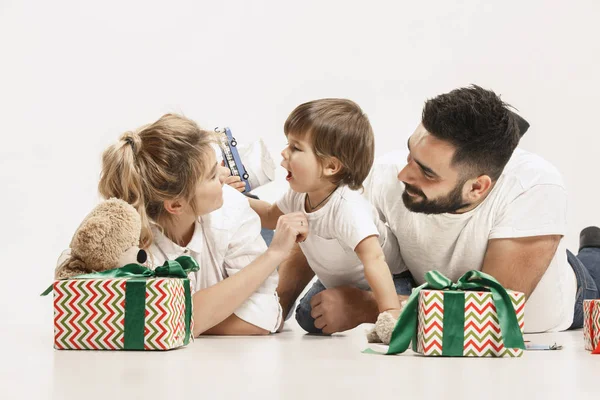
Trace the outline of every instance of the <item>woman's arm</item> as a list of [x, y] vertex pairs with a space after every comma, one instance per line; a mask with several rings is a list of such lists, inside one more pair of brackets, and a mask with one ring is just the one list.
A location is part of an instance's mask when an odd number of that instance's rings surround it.
[[238, 336], [267, 335], [271, 333], [267, 330], [259, 327], [243, 320], [234, 314], [232, 314], [222, 322], [204, 332], [203, 335], [223, 335]]
[[[301, 213], [294, 213], [282, 217], [278, 221], [274, 238], [268, 250], [254, 259], [251, 263], [217, 284], [197, 292], [193, 296], [194, 335], [196, 336], [205, 332], [228, 319], [249, 297], [253, 295], [283, 260], [287, 258], [295, 243], [304, 239], [307, 233], [308, 225], [305, 216]], [[234, 319], [215, 329], [222, 334], [244, 334], [249, 327], [236, 323]]]

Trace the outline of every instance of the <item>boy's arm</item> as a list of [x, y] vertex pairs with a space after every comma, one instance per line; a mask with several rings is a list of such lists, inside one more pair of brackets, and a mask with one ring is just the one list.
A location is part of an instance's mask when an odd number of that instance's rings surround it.
[[400, 304], [389, 268], [385, 260], [385, 257], [378, 240], [377, 236], [369, 236], [361, 241], [356, 247], [355, 251], [364, 266], [365, 276], [371, 288], [380, 312], [388, 311], [397, 319], [400, 313]]
[[252, 209], [259, 215], [261, 222], [261, 227], [269, 229], [274, 230], [277, 224], [279, 217], [283, 215], [283, 212], [278, 208], [276, 204], [270, 204], [265, 201], [249, 198], [249, 202]]

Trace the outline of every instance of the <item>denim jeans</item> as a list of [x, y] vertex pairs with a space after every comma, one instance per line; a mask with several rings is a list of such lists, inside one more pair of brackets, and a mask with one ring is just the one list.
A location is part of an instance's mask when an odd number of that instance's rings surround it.
[[274, 235], [274, 231], [269, 229], [261, 228], [261, 235], [268, 247], [271, 243]]
[[[298, 323], [306, 332], [316, 334], [322, 333], [321, 330], [314, 326], [314, 319], [311, 315], [311, 307], [310, 303], [313, 296], [326, 289], [318, 279], [301, 300], [296, 308], [296, 312], [295, 316]], [[410, 295], [412, 291], [412, 288], [416, 286], [411, 274], [407, 271], [400, 274], [394, 275], [393, 278], [397, 294]]]
[[583, 301], [589, 299], [596, 299], [600, 298], [600, 248], [587, 247], [580, 250], [577, 256], [567, 250], [568, 261], [574, 271], [577, 281], [577, 289], [573, 323], [569, 329], [577, 329], [583, 327]]

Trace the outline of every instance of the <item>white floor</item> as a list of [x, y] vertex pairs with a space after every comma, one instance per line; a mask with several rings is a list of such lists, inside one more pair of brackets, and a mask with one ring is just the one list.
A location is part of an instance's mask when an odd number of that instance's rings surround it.
[[[201, 400], [224, 399], [372, 399], [396, 400], [435, 397], [486, 399], [597, 399], [600, 394], [600, 356], [592, 356], [583, 349], [582, 331], [555, 334], [529, 335], [525, 338], [539, 344], [552, 344], [556, 342], [564, 346], [564, 350], [528, 352], [519, 359], [428, 358], [409, 353], [398, 356], [384, 356], [361, 354], [367, 343], [364, 337], [365, 325], [348, 332], [330, 337], [308, 336], [292, 321], [282, 333], [266, 337], [210, 337], [198, 339], [188, 347], [168, 352], [57, 351], [53, 349], [52, 299], [37, 297], [48, 282], [32, 276], [32, 281], [25, 285], [23, 295], [0, 306], [0, 400], [18, 399], [103, 400], [128, 399], [196, 399]], [[259, 189], [258, 193], [263, 199], [274, 201], [280, 195], [283, 185], [279, 182]]]
[[380, 356], [360, 353], [366, 344], [363, 334], [368, 325], [330, 337], [305, 336], [294, 321], [282, 333], [266, 337], [208, 337], [198, 339], [187, 347], [167, 352], [56, 351], [52, 348], [52, 324], [45, 329], [11, 326], [1, 334], [0, 398], [5, 399], [190, 399], [352, 399], [356, 398], [403, 399], [445, 396], [452, 398], [510, 399], [562, 398], [593, 399], [600, 394], [600, 356], [593, 356], [584, 350], [581, 330], [557, 334], [527, 335], [526, 340], [542, 344], [560, 343], [565, 347], [560, 351], [530, 351], [518, 359], [435, 358], [418, 356], [411, 352], [398, 356]]

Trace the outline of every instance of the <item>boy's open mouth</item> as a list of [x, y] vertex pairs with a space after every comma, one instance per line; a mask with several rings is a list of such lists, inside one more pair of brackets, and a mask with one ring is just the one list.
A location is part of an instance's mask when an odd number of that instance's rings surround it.
[[287, 173], [286, 180], [288, 181], [292, 178], [292, 174], [291, 171], [288, 170], [288, 175]]

